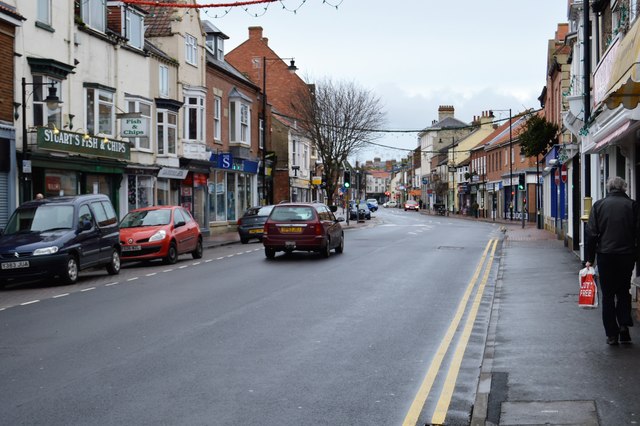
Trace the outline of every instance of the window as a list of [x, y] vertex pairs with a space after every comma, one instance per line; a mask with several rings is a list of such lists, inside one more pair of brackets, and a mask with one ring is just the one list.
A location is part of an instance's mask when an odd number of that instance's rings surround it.
[[57, 89], [56, 94], [60, 99], [61, 89], [61, 82], [50, 78], [46, 76], [41, 76], [33, 75], [33, 93], [32, 97], [33, 101], [33, 122], [34, 126], [45, 126], [52, 122], [57, 128], [61, 128], [61, 108], [59, 107], [55, 110], [49, 109], [45, 101], [46, 98], [49, 94], [49, 90], [52, 84]]
[[193, 36], [189, 34], [185, 34], [185, 61], [192, 65], [197, 66], [197, 39]]
[[86, 129], [89, 134], [97, 135], [112, 136], [115, 134], [114, 127], [115, 122], [114, 117], [114, 92], [102, 89], [88, 87], [86, 90]]
[[106, 0], [84, 0], [80, 2], [81, 7], [82, 19], [85, 24], [94, 29], [105, 33], [106, 19]]
[[152, 176], [138, 175], [128, 175], [128, 206], [129, 210], [154, 205], [154, 179]]
[[233, 100], [235, 101], [230, 101], [230, 142], [250, 144], [250, 110], [249, 105], [243, 102]]
[[294, 140], [292, 141], [291, 160], [291, 164], [294, 166], [298, 164], [298, 162], [297, 158], [298, 154], [297, 150], [298, 150], [297, 146], [298, 144], [296, 140]]
[[174, 156], [176, 155], [177, 133], [177, 113], [167, 110], [157, 110], [157, 137], [158, 145], [157, 149], [159, 155], [169, 155]]
[[[139, 113], [142, 119], [146, 120], [148, 124], [151, 119], [151, 103], [148, 101], [140, 99], [127, 99], [128, 113]], [[150, 134], [144, 137], [130, 138], [132, 148], [143, 150], [152, 150], [151, 142]]]
[[221, 98], [216, 96], [215, 98], [214, 96], [213, 114], [214, 122], [213, 135], [215, 141], [221, 141]]
[[52, 22], [51, 17], [51, 0], [37, 0], [37, 21], [45, 24], [51, 26]]
[[101, 201], [96, 201], [91, 203], [91, 207], [93, 211], [100, 227], [105, 226], [111, 225], [117, 223], [117, 218], [114, 210], [110, 203]]
[[169, 97], [169, 68], [164, 65], [159, 65], [159, 95], [162, 97]]
[[216, 37], [216, 58], [221, 61], [225, 60], [224, 59], [224, 39], [221, 37]]
[[123, 33], [128, 40], [129, 45], [142, 50], [144, 43], [144, 18], [137, 12], [130, 8], [126, 8], [125, 11]]
[[204, 96], [186, 96], [184, 99], [184, 110], [185, 114], [184, 121], [184, 139], [192, 141], [203, 141], [204, 139], [203, 131], [204, 115], [205, 110], [204, 105]]

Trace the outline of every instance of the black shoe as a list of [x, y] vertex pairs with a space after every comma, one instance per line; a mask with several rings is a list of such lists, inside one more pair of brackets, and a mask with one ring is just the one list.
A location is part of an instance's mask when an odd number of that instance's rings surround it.
[[618, 345], [618, 336], [610, 337], [608, 335], [606, 343], [609, 345]]
[[629, 331], [630, 330], [626, 327], [621, 327], [619, 334], [620, 343], [627, 344], [631, 343], [631, 339]]

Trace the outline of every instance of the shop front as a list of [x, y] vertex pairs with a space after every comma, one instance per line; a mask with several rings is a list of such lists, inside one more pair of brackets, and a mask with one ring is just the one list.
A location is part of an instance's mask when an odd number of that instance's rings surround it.
[[9, 215], [16, 207], [16, 192], [17, 172], [16, 161], [15, 138], [15, 129], [12, 127], [0, 125], [0, 230], [6, 225]]
[[30, 155], [34, 193], [41, 193], [46, 197], [100, 193], [109, 196], [114, 206], [120, 206], [120, 212], [126, 211], [126, 205], [121, 205], [119, 192], [130, 156], [129, 143], [122, 141], [88, 136], [82, 134], [46, 128], [39, 128], [37, 134], [37, 151], [33, 151]]
[[180, 205], [190, 211], [196, 221], [199, 225], [202, 233], [208, 236], [209, 232], [209, 216], [208, 193], [208, 188], [207, 184], [210, 171], [209, 162], [184, 158], [180, 158], [181, 168], [188, 171], [186, 177], [180, 182], [179, 193], [179, 201]]
[[246, 209], [258, 204], [257, 182], [258, 162], [240, 158], [236, 158], [230, 153], [223, 153], [219, 154], [212, 154], [210, 162], [212, 169], [207, 183], [209, 203], [209, 225], [213, 228], [225, 228], [230, 224], [234, 224]]

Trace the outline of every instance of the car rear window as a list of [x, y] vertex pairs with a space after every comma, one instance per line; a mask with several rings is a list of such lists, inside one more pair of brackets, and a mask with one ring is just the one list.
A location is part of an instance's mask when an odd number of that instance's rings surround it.
[[276, 221], [306, 221], [314, 219], [314, 210], [312, 207], [300, 206], [288, 206], [286, 207], [275, 207], [271, 214], [270, 219]]

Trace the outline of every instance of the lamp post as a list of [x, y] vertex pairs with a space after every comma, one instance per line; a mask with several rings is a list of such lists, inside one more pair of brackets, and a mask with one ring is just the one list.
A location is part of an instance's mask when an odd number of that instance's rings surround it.
[[[62, 102], [57, 95], [57, 90], [55, 86], [55, 82], [34, 82], [28, 83], [24, 77], [21, 79], [22, 123], [22, 160], [23, 160], [21, 169], [22, 185], [22, 194], [21, 199], [22, 201], [26, 200], [27, 194], [31, 194], [31, 189], [27, 183], [26, 173], [31, 173], [31, 167], [29, 163], [29, 148], [27, 138], [27, 120], [26, 116], [27, 110], [27, 95], [26, 87], [29, 86], [38, 87], [49, 86], [48, 95], [44, 100], [48, 109], [51, 110], [57, 110]], [[25, 167], [29, 171], [25, 173]]]
[[497, 110], [491, 110], [489, 115], [493, 115], [493, 111], [509, 112], [509, 185], [512, 195], [510, 201], [510, 216], [510, 220], [513, 220], [513, 208], [515, 207], [513, 197], [515, 195], [515, 191], [513, 191], [513, 155], [512, 150], [513, 150], [512, 127], [512, 110], [510, 107], [509, 109]]
[[262, 65], [263, 73], [262, 78], [263, 82], [262, 99], [262, 144], [262, 181], [262, 194], [263, 204], [269, 204], [267, 186], [266, 147], [267, 149], [267, 117], [266, 113], [267, 103], [267, 85], [266, 87], [267, 75], [266, 67], [268, 61], [281, 61], [284, 59], [290, 59], [290, 65], [286, 67], [290, 73], [295, 73], [298, 69], [295, 65], [295, 60], [292, 58], [268, 58], [264, 56], [262, 58]]

